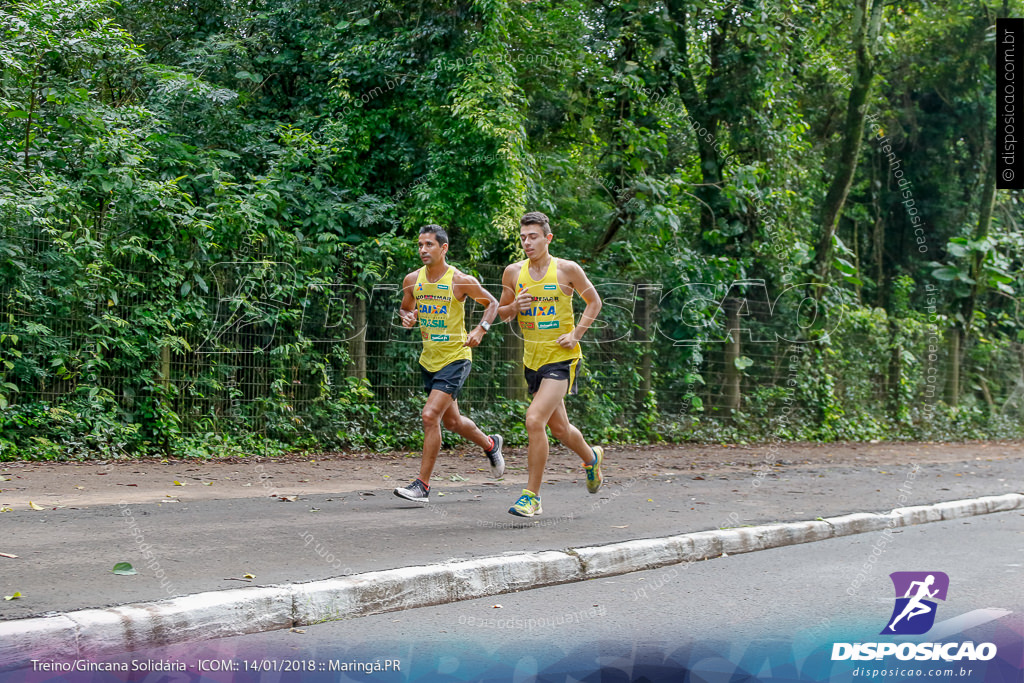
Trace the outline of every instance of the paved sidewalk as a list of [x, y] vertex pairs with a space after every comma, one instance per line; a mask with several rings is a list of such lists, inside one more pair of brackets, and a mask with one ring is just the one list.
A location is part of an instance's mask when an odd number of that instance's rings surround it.
[[[136, 502], [108, 502], [44, 510], [20, 509], [4, 513], [0, 552], [19, 556], [0, 559], [0, 591], [7, 596], [20, 591], [22, 598], [0, 603], [0, 620], [17, 620], [90, 608], [145, 602], [241, 587], [254, 588], [299, 584], [366, 572], [543, 551], [566, 557], [564, 550], [680, 535], [712, 529], [804, 520], [1019, 492], [1024, 476], [1024, 448], [1016, 444], [930, 445], [882, 444], [833, 461], [828, 452], [837, 446], [806, 447], [802, 462], [775, 455], [765, 458], [768, 449], [749, 448], [716, 463], [688, 450], [610, 449], [607, 485], [596, 496], [587, 495], [581, 477], [561, 457], [554, 459], [543, 493], [546, 515], [536, 520], [519, 519], [504, 512], [521, 488], [520, 455], [510, 453], [511, 475], [495, 486], [480, 476], [469, 482], [436, 480], [430, 505], [426, 509], [391, 496], [390, 486], [346, 491], [345, 469], [368, 467], [382, 478], [396, 462], [332, 461], [341, 472], [337, 481], [318, 482], [317, 487], [335, 484], [340, 493], [305, 493], [298, 481], [279, 491], [274, 483], [282, 468], [299, 468], [295, 462], [247, 464], [250, 497], [220, 499], [189, 494], [216, 487], [174, 486], [177, 496], [168, 499], [167, 485], [129, 486]], [[155, 468], [184, 469], [191, 463], [109, 465], [103, 476], [132, 484], [146, 479], [133, 473]], [[27, 485], [23, 495], [33, 496], [30, 466], [0, 467], [4, 477]], [[140, 573], [132, 577], [111, 574], [115, 562], [130, 561]], [[415, 462], [402, 459], [394, 469], [410, 470]], [[450, 458], [448, 468], [466, 464]], [[398, 484], [406, 478], [390, 476]]]
[[201, 593], [169, 600], [102, 609], [83, 610], [55, 616], [0, 622], [0, 670], [25, 667], [38, 658], [78, 660], [174, 644], [270, 631], [455, 602], [659, 568], [701, 562], [741, 554], [862, 534], [889, 535], [908, 527], [1000, 513], [1015, 514], [1024, 507], [1024, 494], [1013, 494], [898, 508], [884, 514], [860, 513], [795, 522], [715, 530], [557, 551], [522, 553], [364, 573], [348, 577], [304, 583]]

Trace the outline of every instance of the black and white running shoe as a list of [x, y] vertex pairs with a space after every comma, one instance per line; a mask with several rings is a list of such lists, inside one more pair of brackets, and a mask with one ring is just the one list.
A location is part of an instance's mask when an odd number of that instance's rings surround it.
[[421, 480], [417, 477], [409, 486], [396, 488], [393, 493], [397, 496], [415, 502], [425, 503], [429, 502], [429, 488], [425, 486]]
[[492, 476], [496, 478], [501, 478], [504, 472], [505, 464], [502, 454], [503, 438], [500, 434], [494, 434], [490, 436], [494, 443], [493, 448], [489, 451], [484, 451], [489, 461]]

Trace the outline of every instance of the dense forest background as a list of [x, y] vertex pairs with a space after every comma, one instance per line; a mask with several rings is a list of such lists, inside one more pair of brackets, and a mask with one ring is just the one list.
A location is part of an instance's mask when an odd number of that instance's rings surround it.
[[[994, 25], [997, 17], [1024, 14], [1018, 2], [865, 0], [464, 1], [320, 0], [6, 0], [0, 17], [0, 459], [159, 455], [200, 456], [294, 450], [419, 447], [418, 340], [397, 325], [398, 284], [414, 268], [417, 227], [431, 221], [450, 228], [450, 260], [498, 294], [501, 269], [518, 257], [518, 218], [529, 209], [548, 213], [555, 233], [552, 254], [581, 261], [607, 301], [585, 344], [587, 378], [569, 410], [592, 439], [626, 441], [953, 438], [1019, 436], [1024, 409], [1021, 206], [1017, 193], [995, 190]], [[462, 407], [481, 425], [522, 442], [521, 340], [509, 325], [497, 325], [478, 351]]]

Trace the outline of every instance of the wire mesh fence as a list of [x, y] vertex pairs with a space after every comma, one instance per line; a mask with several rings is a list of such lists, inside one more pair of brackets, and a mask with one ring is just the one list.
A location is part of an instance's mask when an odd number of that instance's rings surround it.
[[[291, 264], [253, 258], [215, 263], [188, 279], [170, 278], [162, 269], [95, 268], [76, 262], [47, 240], [23, 241], [0, 281], [0, 379], [5, 387], [0, 457], [85, 457], [92, 454], [158, 451], [173, 455], [251, 453], [267, 448], [312, 449], [415, 447], [424, 397], [418, 367], [419, 335], [399, 325], [400, 277], [368, 286], [313, 276]], [[747, 421], [749, 434], [798, 439], [797, 422], [815, 425], [826, 439], [871, 435], [862, 423], [921, 422], [940, 404], [951, 403], [949, 325], [921, 314], [892, 320], [879, 310], [814, 307], [811, 292], [796, 288], [770, 297], [763, 282], [690, 284], [667, 291], [660, 283], [594, 281], [605, 303], [600, 319], [583, 339], [584, 369], [579, 396], [568, 399], [573, 419], [609, 440], [693, 439], [704, 425]], [[525, 436], [521, 426], [527, 396], [522, 374], [522, 339], [516, 324], [498, 323], [474, 351], [473, 370], [460, 398], [460, 407], [480, 424], [508, 430], [513, 443]], [[1012, 342], [990, 342], [975, 335], [960, 351], [956, 402], [1010, 421], [1018, 421], [1024, 409], [1023, 345]], [[487, 265], [471, 271], [499, 298], [501, 265]], [[479, 320], [480, 306], [467, 302], [467, 325]]]

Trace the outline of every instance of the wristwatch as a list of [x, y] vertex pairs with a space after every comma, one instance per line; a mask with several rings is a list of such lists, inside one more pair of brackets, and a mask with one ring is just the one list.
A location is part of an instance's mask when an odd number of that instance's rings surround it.
[[485, 321], [481, 321], [480, 326], [481, 327], [483, 328], [485, 332], [489, 332], [490, 328], [491, 328], [491, 324]]

